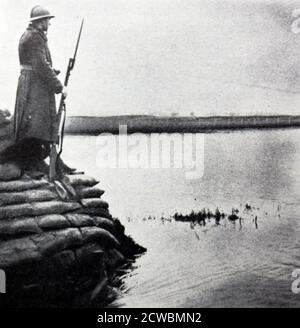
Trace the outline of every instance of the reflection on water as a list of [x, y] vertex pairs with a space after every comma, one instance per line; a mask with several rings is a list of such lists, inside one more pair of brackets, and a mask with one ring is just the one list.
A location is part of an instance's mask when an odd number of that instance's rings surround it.
[[[99, 177], [101, 186], [106, 192], [103, 197], [109, 202], [112, 214], [119, 217], [132, 237], [149, 251], [134, 262], [135, 270], [125, 270], [120, 294], [112, 306], [127, 307], [197, 307], [260, 306], [300, 306], [300, 296], [291, 292], [292, 272], [295, 268], [300, 268], [299, 243], [300, 222], [298, 217], [300, 200], [300, 176], [298, 168], [300, 163], [300, 130], [290, 129], [205, 134], [204, 143], [204, 176], [197, 180], [186, 180], [184, 169], [99, 169], [96, 164], [97, 146], [95, 137], [67, 137], [64, 157], [69, 162], [85, 169], [88, 174]], [[217, 223], [215, 217], [206, 220], [205, 224], [176, 221], [172, 216], [176, 213], [188, 214], [193, 210], [197, 212], [204, 208], [215, 214], [216, 209], [228, 215]], [[238, 220], [230, 220], [229, 215], [238, 215]]]

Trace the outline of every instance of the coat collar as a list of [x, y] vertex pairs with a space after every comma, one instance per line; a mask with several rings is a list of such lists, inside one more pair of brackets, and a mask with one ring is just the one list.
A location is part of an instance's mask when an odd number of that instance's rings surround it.
[[48, 40], [46, 34], [41, 30], [38, 29], [34, 27], [30, 24], [29, 25], [27, 28], [27, 30], [30, 30], [34, 32], [39, 34], [47, 43]]

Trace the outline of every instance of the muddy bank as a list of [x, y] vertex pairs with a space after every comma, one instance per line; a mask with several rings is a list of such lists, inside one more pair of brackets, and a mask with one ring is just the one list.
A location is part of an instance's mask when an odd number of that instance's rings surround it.
[[128, 133], [142, 132], [145, 133], [170, 133], [174, 132], [183, 133], [191, 133], [212, 131], [217, 130], [271, 128], [293, 127], [300, 126], [300, 116], [280, 115], [282, 116], [224, 116], [202, 117], [165, 117], [141, 115], [137, 116], [123, 116], [101, 117], [79, 117], [81, 116], [68, 117], [66, 123], [66, 132], [70, 134], [80, 134], [97, 135], [104, 132], [109, 132], [115, 134], [119, 134], [119, 125], [125, 125]]

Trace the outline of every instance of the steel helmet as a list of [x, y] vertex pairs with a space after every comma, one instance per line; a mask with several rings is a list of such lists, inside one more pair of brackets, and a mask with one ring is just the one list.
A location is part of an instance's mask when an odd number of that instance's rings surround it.
[[30, 14], [30, 22], [31, 22], [42, 19], [47, 18], [53, 18], [56, 16], [51, 15], [49, 11], [46, 9], [38, 5], [38, 6], [33, 7]]

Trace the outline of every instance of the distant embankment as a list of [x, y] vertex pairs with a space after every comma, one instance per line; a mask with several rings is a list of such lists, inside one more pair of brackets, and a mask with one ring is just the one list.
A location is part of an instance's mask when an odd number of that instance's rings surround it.
[[119, 133], [119, 125], [126, 125], [128, 133], [142, 132], [145, 133], [180, 132], [202, 132], [212, 130], [256, 128], [268, 128], [291, 127], [300, 126], [300, 116], [291, 116], [287, 115], [277, 116], [223, 116], [201, 117], [172, 117], [142, 116], [119, 116], [99, 117], [77, 116], [72, 116], [67, 118], [66, 127], [66, 133], [71, 134], [87, 134], [96, 135], [103, 132], [108, 132], [116, 134]]

